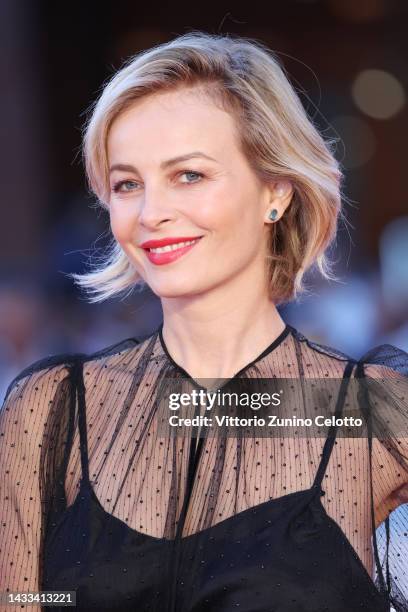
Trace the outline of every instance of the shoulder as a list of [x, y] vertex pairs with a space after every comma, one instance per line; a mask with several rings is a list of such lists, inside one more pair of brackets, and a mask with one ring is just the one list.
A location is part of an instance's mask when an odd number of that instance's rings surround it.
[[408, 354], [405, 350], [390, 344], [382, 344], [372, 348], [368, 351], [358, 360], [359, 374], [372, 378], [408, 378]]
[[293, 336], [298, 343], [306, 350], [320, 354], [339, 361], [350, 361], [354, 363], [358, 366], [357, 370], [358, 374], [378, 378], [382, 376], [393, 376], [393, 373], [408, 377], [408, 353], [399, 347], [389, 344], [382, 344], [374, 346], [360, 356], [348, 354], [337, 348], [314, 340], [293, 327], [289, 326]]
[[303, 368], [306, 376], [318, 378], [322, 376], [337, 377], [341, 377], [348, 362], [353, 362], [357, 361], [352, 356], [333, 346], [314, 339], [310, 336], [308, 336], [297, 329], [289, 325], [292, 336], [294, 340], [297, 353], [306, 368]]
[[302, 358], [306, 356], [312, 365], [316, 364], [314, 372], [322, 372], [323, 368], [333, 376], [337, 376], [349, 361], [354, 364], [352, 376], [358, 380], [351, 390], [351, 401], [357, 401], [361, 412], [370, 427], [372, 439], [372, 473], [377, 523], [384, 519], [388, 513], [402, 504], [408, 502], [408, 353], [401, 348], [390, 344], [378, 344], [359, 356], [351, 356], [333, 347], [313, 341], [295, 330], [295, 338], [300, 342]]
[[21, 391], [30, 387], [34, 386], [46, 377], [48, 378], [53, 377], [57, 383], [57, 378], [59, 379], [68, 373], [70, 367], [77, 361], [84, 357], [80, 354], [57, 354], [43, 357], [31, 363], [21, 370], [10, 382], [6, 390], [4, 401], [19, 390]]
[[133, 337], [122, 339], [112, 344], [91, 353], [83, 353], [79, 352], [63, 353], [45, 356], [31, 363], [25, 367], [12, 379], [7, 388], [5, 393], [4, 402], [9, 398], [11, 394], [37, 385], [40, 381], [43, 385], [51, 380], [54, 384], [62, 382], [65, 378], [69, 378], [71, 373], [75, 367], [81, 366], [86, 363], [90, 364], [95, 361], [117, 355], [121, 355], [143, 345], [153, 335], [150, 334], [145, 336]]

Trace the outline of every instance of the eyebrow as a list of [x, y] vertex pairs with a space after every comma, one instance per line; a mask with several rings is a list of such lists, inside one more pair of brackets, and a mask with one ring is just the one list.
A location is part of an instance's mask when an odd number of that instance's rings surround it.
[[[193, 158], [204, 158], [216, 162], [217, 160], [200, 151], [195, 151], [190, 153], [183, 155], [178, 156], [165, 161], [161, 162], [160, 167], [161, 169], [165, 169], [180, 162], [186, 161]], [[109, 170], [110, 174], [111, 173], [116, 170], [128, 172], [133, 172], [137, 173], [138, 171], [136, 167], [130, 164], [123, 164], [119, 163], [111, 166]]]

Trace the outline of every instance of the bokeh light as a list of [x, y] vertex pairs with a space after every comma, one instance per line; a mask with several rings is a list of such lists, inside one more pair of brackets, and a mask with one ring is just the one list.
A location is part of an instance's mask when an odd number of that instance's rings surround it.
[[404, 88], [398, 79], [389, 72], [383, 70], [369, 69], [359, 73], [355, 79], [352, 86], [352, 96], [355, 103], [360, 110], [367, 115], [376, 119], [389, 119], [397, 114], [402, 109], [405, 104], [406, 98]]
[[380, 271], [383, 294], [383, 298], [389, 309], [396, 313], [403, 313], [408, 311], [408, 216], [393, 219], [384, 229], [381, 236], [379, 249], [380, 255]]
[[374, 133], [366, 121], [360, 118], [353, 116], [344, 115], [335, 117], [331, 120], [331, 124], [338, 133], [344, 145], [344, 157], [340, 160], [345, 169], [352, 169], [361, 166], [369, 161], [376, 151], [376, 141]]

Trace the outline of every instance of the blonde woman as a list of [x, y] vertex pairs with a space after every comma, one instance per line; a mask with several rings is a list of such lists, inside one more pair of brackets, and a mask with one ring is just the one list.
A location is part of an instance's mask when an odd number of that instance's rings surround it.
[[[89, 185], [110, 216], [113, 246], [99, 266], [74, 278], [95, 304], [147, 284], [162, 302], [163, 324], [145, 338], [129, 338], [94, 354], [67, 354], [45, 358], [24, 370], [10, 385], [1, 414], [1, 591], [43, 591], [33, 606], [48, 610], [44, 592], [74, 592], [77, 610], [159, 611], [322, 612], [408, 610], [406, 508], [408, 484], [407, 403], [408, 355], [396, 347], [384, 344], [357, 359], [311, 341], [282, 319], [276, 306], [296, 298], [304, 289], [304, 273], [313, 266], [326, 278], [332, 278], [327, 253], [341, 216], [341, 174], [331, 147], [312, 124], [273, 52], [252, 39], [193, 32], [134, 56], [108, 81], [90, 113], [84, 132], [84, 158]], [[313, 429], [296, 425], [268, 433], [255, 424], [210, 428], [202, 418], [192, 426], [181, 419], [177, 435], [171, 435], [162, 400], [169, 389], [218, 389], [275, 380], [289, 381], [294, 400], [269, 408], [269, 416], [311, 419], [323, 412], [330, 397], [329, 425]], [[350, 411], [361, 424], [357, 434], [339, 435], [343, 416]], [[337, 381], [336, 396], [312, 394], [315, 380]], [[175, 423], [183, 411], [173, 410]]]

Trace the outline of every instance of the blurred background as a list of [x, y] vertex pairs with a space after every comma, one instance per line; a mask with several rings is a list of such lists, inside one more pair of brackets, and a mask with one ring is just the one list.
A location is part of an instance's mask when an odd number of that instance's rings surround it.
[[153, 331], [161, 321], [160, 302], [149, 290], [97, 305], [89, 304], [65, 273], [85, 270], [91, 253], [107, 244], [110, 221], [87, 190], [81, 158], [81, 131], [87, 109], [98, 95], [103, 84], [130, 55], [194, 29], [252, 37], [268, 45], [278, 54], [308, 113], [328, 138], [339, 137], [336, 154], [346, 175], [344, 189], [348, 202], [343, 205], [349, 224], [340, 228], [333, 255], [340, 282], [323, 282], [311, 274], [308, 295], [280, 309], [283, 318], [313, 340], [335, 347], [359, 358], [371, 347], [388, 342], [408, 351], [408, 262], [407, 127], [408, 2], [391, 0], [293, 0], [264, 3], [165, 3], [105, 2], [57, 3], [22, 0], [2, 0], [0, 7], [0, 39], [4, 48], [0, 56], [3, 90], [0, 98], [3, 145], [1, 149], [2, 221], [0, 228], [0, 400], [9, 382], [22, 368], [39, 358], [59, 352], [92, 352], [117, 341]]

